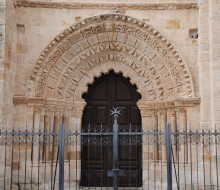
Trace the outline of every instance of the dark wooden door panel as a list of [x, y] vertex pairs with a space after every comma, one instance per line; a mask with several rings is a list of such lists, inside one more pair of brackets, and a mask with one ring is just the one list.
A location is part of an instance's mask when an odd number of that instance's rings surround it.
[[97, 105], [99, 106], [95, 106], [95, 113], [94, 111], [95, 117], [95, 122], [96, 120], [95, 124], [98, 125], [102, 125], [100, 124], [107, 125], [108, 125], [108, 121], [109, 107], [108, 105]]
[[[140, 94], [137, 92], [135, 87], [130, 84], [129, 80], [124, 78], [121, 74], [116, 74], [113, 72], [112, 72], [99, 78], [90, 86], [88, 92], [82, 96], [86, 100], [87, 104], [84, 110], [82, 122], [82, 129], [95, 128], [100, 127], [102, 123], [103, 130], [105, 128], [112, 129], [113, 119], [110, 115], [110, 110], [113, 107], [118, 107], [122, 110], [118, 122], [121, 130], [129, 129], [131, 124], [140, 129], [141, 127], [141, 119], [140, 112], [136, 104], [136, 103], [140, 98]], [[113, 158], [112, 146], [100, 146], [91, 145], [87, 146], [82, 146], [82, 163], [81, 186], [112, 186], [113, 180], [112, 178], [107, 176], [107, 171], [113, 168], [112, 156]], [[119, 180], [119, 185], [124, 187], [133, 186], [142, 186], [142, 163], [141, 152], [142, 148], [141, 145], [135, 145], [129, 146], [120, 145], [119, 150], [119, 167], [124, 170], [124, 176], [121, 176]]]

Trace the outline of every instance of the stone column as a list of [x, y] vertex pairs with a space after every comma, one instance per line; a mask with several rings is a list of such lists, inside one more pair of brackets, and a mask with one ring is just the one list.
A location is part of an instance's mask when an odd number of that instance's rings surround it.
[[[52, 158], [50, 156], [51, 149], [50, 146], [51, 148], [51, 145], [47, 143], [50, 140], [48, 139], [52, 137], [51, 136], [47, 136], [45, 140], [46, 142], [44, 145], [44, 149], [43, 158], [46, 162], [47, 161]], [[45, 113], [46, 115], [44, 117], [44, 132], [49, 133], [47, 132], [51, 132], [51, 115], [47, 113]]]
[[[38, 132], [40, 128], [40, 121], [41, 111], [41, 107], [37, 106], [35, 107], [34, 108], [34, 123], [33, 127], [34, 125], [33, 130], [34, 132]], [[38, 162], [39, 152], [39, 144], [40, 144], [39, 140], [37, 141], [38, 145], [34, 144], [33, 147], [33, 159], [32, 161], [36, 163]], [[38, 137], [37, 135], [32, 136], [37, 139], [39, 138]]]
[[60, 138], [58, 138], [60, 130], [60, 126], [62, 123], [62, 118], [57, 112], [54, 117], [54, 132], [56, 135], [56, 137], [54, 139], [54, 144], [53, 148], [52, 152], [53, 150], [53, 154], [52, 157], [53, 155], [53, 160], [55, 161], [57, 160], [58, 148], [58, 143], [59, 145], [58, 139]]
[[[142, 130], [145, 132], [151, 132], [155, 129], [157, 129], [155, 117], [155, 111], [153, 110], [145, 109], [141, 109], [142, 125]], [[149, 141], [152, 140], [152, 136], [144, 135], [143, 138], [144, 144], [142, 148], [143, 154], [143, 160], [144, 162], [148, 162], [148, 160], [152, 160], [156, 159], [157, 151], [157, 150], [154, 150], [154, 145], [151, 145]], [[157, 149], [157, 147], [155, 148]]]
[[[82, 119], [81, 117], [77, 117], [76, 115], [69, 117], [69, 127], [70, 131], [74, 132], [78, 131], [79, 133], [81, 130], [81, 125]], [[77, 148], [74, 144], [74, 147], [73, 145], [69, 147], [69, 153], [71, 160], [75, 160], [76, 159], [76, 155], [77, 153], [77, 157], [78, 161], [80, 159], [81, 149], [81, 140], [80, 136], [78, 136], [77, 141]]]
[[[70, 166], [72, 173], [71, 172], [71, 177], [74, 179], [76, 179], [76, 183], [79, 188], [80, 183], [81, 169], [81, 138], [79, 135], [77, 138], [77, 146], [76, 143], [75, 145], [76, 141], [75, 135], [73, 139], [75, 140], [74, 144], [70, 145], [68, 148], [68, 152], [70, 160]], [[83, 107], [81, 110], [79, 106], [79, 109], [75, 109], [72, 111], [72, 115], [69, 118], [69, 127], [70, 131], [74, 132], [76, 131], [80, 132], [81, 130], [82, 115]], [[77, 177], [76, 175], [77, 173]]]
[[[55, 110], [54, 106], [46, 106], [45, 109], [45, 125], [44, 129], [46, 132], [50, 132], [54, 131], [54, 119], [55, 121], [54, 116]], [[46, 151], [45, 152], [45, 156], [43, 156], [47, 159], [45, 160], [52, 160], [53, 155], [52, 152], [54, 150], [53, 145], [52, 143], [48, 143], [45, 147]], [[50, 141], [52, 142], [54, 140], [50, 134], [47, 138], [47, 141], [51, 140]], [[54, 161], [54, 158], [53, 159]]]
[[[152, 169], [152, 164], [155, 164], [155, 161], [158, 160], [158, 148], [157, 144], [155, 144], [151, 141], [157, 141], [157, 139], [156, 135], [154, 140], [152, 135], [144, 135], [143, 137], [142, 152], [143, 176], [143, 188], [146, 189], [147, 189], [149, 181], [147, 179], [152, 177], [147, 175], [152, 172], [151, 167]], [[157, 118], [154, 109], [140, 108], [142, 121], [142, 130], [145, 132], [150, 132], [157, 131]]]
[[[167, 114], [166, 109], [158, 109], [157, 113], [158, 117], [158, 128], [161, 132], [165, 132], [166, 130], [167, 118]], [[163, 144], [159, 144], [159, 148], [161, 148], [160, 153], [161, 162], [162, 161], [166, 161], [166, 135], [163, 135], [161, 141], [162, 139]]]
[[[69, 116], [65, 115], [63, 117], [63, 122], [65, 130], [65, 133], [69, 133]], [[64, 152], [64, 159], [67, 160], [68, 160], [68, 145], [69, 144], [65, 143]], [[65, 140], [69, 139], [68, 138], [68, 136], [65, 136]]]
[[[176, 132], [177, 128], [176, 123], [176, 112], [174, 108], [170, 109], [169, 110], [169, 114], [170, 118], [169, 118], [171, 126], [172, 132]], [[175, 145], [173, 145], [173, 150], [174, 160], [176, 160], [177, 152], [177, 146]]]
[[[187, 139], [185, 138], [186, 136], [184, 135], [182, 139], [183, 139], [183, 142], [180, 142], [181, 145], [179, 147], [179, 158], [180, 162], [184, 163], [184, 158], [186, 163], [188, 159], [188, 147], [186, 143]], [[184, 131], [187, 132], [187, 124], [186, 113], [186, 109], [184, 108], [178, 108], [179, 120], [179, 130], [180, 132]]]
[[[34, 106], [31, 104], [29, 104], [27, 108], [26, 119], [26, 126], [24, 126], [24, 119], [22, 123], [21, 119], [22, 121], [22, 113], [20, 113], [19, 112], [18, 117], [21, 117], [18, 119], [19, 125], [19, 126], [23, 126], [21, 128], [25, 129], [27, 127], [28, 130], [33, 130], [34, 122], [33, 123], [34, 119]], [[20, 106], [23, 107], [23, 105], [19, 105], [20, 108]]]

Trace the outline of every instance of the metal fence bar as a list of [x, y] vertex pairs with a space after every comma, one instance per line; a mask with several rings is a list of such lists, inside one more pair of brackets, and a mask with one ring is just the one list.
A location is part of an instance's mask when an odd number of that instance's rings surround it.
[[[77, 142], [78, 138], [77, 139], [78, 135], [76, 132], [75, 146], [76, 156], [75, 155], [76, 164], [75, 162], [76, 166], [76, 180], [78, 180], [77, 172], [78, 174], [77, 170], [78, 172], [78, 163], [77, 165], [78, 157], [78, 149], [77, 151], [78, 145], [78, 140]], [[75, 187], [76, 189], [77, 190], [77, 182]]]
[[171, 126], [169, 123], [167, 126], [166, 146], [167, 144], [167, 190], [172, 190], [172, 153], [171, 148], [172, 150], [171, 134], [172, 134], [171, 130]]
[[10, 184], [10, 190], [12, 190], [12, 182], [13, 178], [12, 180], [13, 176], [13, 164], [14, 150], [14, 130], [13, 128], [12, 135], [12, 140], [11, 153], [11, 158], [12, 156], [11, 163], [11, 171]]
[[[0, 171], [0, 189], [48, 189], [60, 189], [64, 188], [75, 189], [84, 188], [79, 186], [79, 173], [82, 157], [77, 154], [81, 151], [80, 146], [85, 148], [85, 150], [91, 149], [89, 157], [87, 161], [86, 166], [90, 173], [84, 179], [90, 178], [85, 188], [103, 189], [108, 185], [110, 188], [114, 186], [111, 179], [106, 186], [107, 178], [103, 172], [105, 167], [104, 162], [105, 152], [112, 149], [113, 142], [117, 142], [113, 138], [113, 133], [112, 128], [109, 130], [100, 126], [97, 128], [89, 127], [89, 130], [68, 132], [60, 131], [60, 133], [50, 132], [35, 131], [27, 129], [19, 130], [14, 130], [0, 131], [0, 146], [2, 146], [0, 156], [1, 160], [0, 167], [3, 171]], [[167, 124], [167, 131], [163, 132], [155, 130], [149, 131], [136, 130], [134, 126], [128, 126], [126, 130], [122, 130], [118, 124], [119, 129], [118, 133], [118, 148], [125, 147], [122, 152], [118, 153], [119, 158], [127, 147], [127, 158], [126, 165], [119, 159], [113, 170], [120, 175], [119, 169], [124, 169], [126, 176], [119, 177], [118, 184], [125, 189], [139, 189], [140, 185], [136, 174], [138, 167], [142, 167], [143, 175], [142, 182], [142, 189], [163, 189], [167, 185], [168, 190], [172, 188], [183, 189], [219, 189], [219, 161], [220, 133], [216, 131], [206, 130], [199, 131], [192, 129], [183, 132], [177, 131], [171, 132], [171, 126]], [[138, 145], [142, 145], [142, 165], [138, 163], [134, 163]], [[167, 159], [161, 164], [160, 151], [160, 147], [166, 145]], [[57, 166], [62, 167], [56, 170], [55, 161], [57, 157], [52, 150], [59, 145], [59, 160]], [[100, 154], [101, 161], [95, 165], [90, 164], [95, 157], [91, 154]], [[171, 143], [174, 148], [183, 149], [184, 157], [178, 156], [179, 152], [174, 149], [172, 154]], [[69, 148], [68, 157], [64, 165], [64, 162], [65, 148]], [[96, 181], [90, 180], [97, 175], [100, 180]], [[107, 163], [112, 162], [112, 157], [106, 161]], [[167, 179], [162, 176], [167, 171]], [[67, 176], [64, 176], [64, 169], [67, 171]], [[172, 168], [174, 177], [172, 182]], [[94, 168], [99, 172], [95, 173]], [[32, 151], [37, 149], [37, 153]], [[32, 157], [33, 153], [37, 157]], [[57, 178], [55, 173], [57, 170]], [[50, 180], [52, 175], [52, 181]]]
[[117, 119], [115, 118], [113, 126], [113, 170], [112, 170], [113, 172], [113, 176], [114, 190], [118, 190], [118, 179], [119, 175], [118, 171], [119, 173], [118, 158], [118, 148], [119, 142], [118, 137], [119, 139], [118, 134], [118, 126], [119, 128], [117, 121]]
[[64, 126], [63, 123], [60, 127], [60, 134], [59, 149], [59, 190], [64, 190]]
[[215, 139], [215, 151], [216, 157], [215, 155], [216, 165], [216, 177], [217, 185], [217, 189], [219, 189], [218, 175], [218, 158], [217, 160], [218, 150], [217, 144], [218, 142], [216, 137], [217, 137], [216, 125], [215, 127], [215, 134], [216, 132]]

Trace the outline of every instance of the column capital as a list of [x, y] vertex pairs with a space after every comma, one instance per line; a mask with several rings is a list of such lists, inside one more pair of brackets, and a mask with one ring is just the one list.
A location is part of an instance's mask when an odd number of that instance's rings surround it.
[[54, 110], [54, 116], [63, 116], [64, 114], [64, 107], [55, 107]]
[[144, 117], [155, 117], [156, 113], [156, 110], [152, 109], [140, 109], [141, 113], [141, 116]]
[[40, 113], [42, 111], [43, 107], [43, 105], [36, 105], [32, 106], [34, 107], [34, 112], [36, 113]]
[[164, 115], [162, 116], [166, 115], [167, 111], [168, 110], [164, 108], [160, 108], [158, 109], [157, 110], [157, 115], [159, 116], [161, 116]]
[[55, 106], [47, 106], [43, 109], [45, 109], [45, 115], [50, 115], [50, 116], [54, 115], [55, 110]]
[[176, 114], [176, 110], [173, 106], [173, 108], [169, 108], [168, 111], [169, 112], [171, 116], [175, 116]]
[[175, 111], [181, 114], [186, 114], [186, 108], [184, 107], [178, 107], [174, 110], [177, 110]]
[[72, 114], [73, 117], [78, 118], [82, 118], [83, 110], [84, 109], [73, 109]]
[[86, 105], [87, 104], [83, 101], [81, 102], [74, 102], [74, 104], [72, 112], [72, 116], [78, 118], [82, 118], [83, 111]]

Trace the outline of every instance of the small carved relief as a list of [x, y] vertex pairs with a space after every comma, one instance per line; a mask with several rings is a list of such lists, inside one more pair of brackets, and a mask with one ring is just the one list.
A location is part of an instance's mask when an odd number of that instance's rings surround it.
[[47, 106], [43, 109], [45, 110], [45, 115], [54, 115], [55, 107], [53, 106]]
[[35, 105], [34, 108], [34, 112], [40, 112], [42, 109], [43, 108], [42, 105]]
[[143, 109], [141, 109], [141, 116], [144, 117], [155, 117], [156, 114], [155, 110]]
[[157, 115], [160, 116], [165, 116], [167, 112], [167, 110], [163, 108], [159, 108], [161, 109], [157, 109]]

